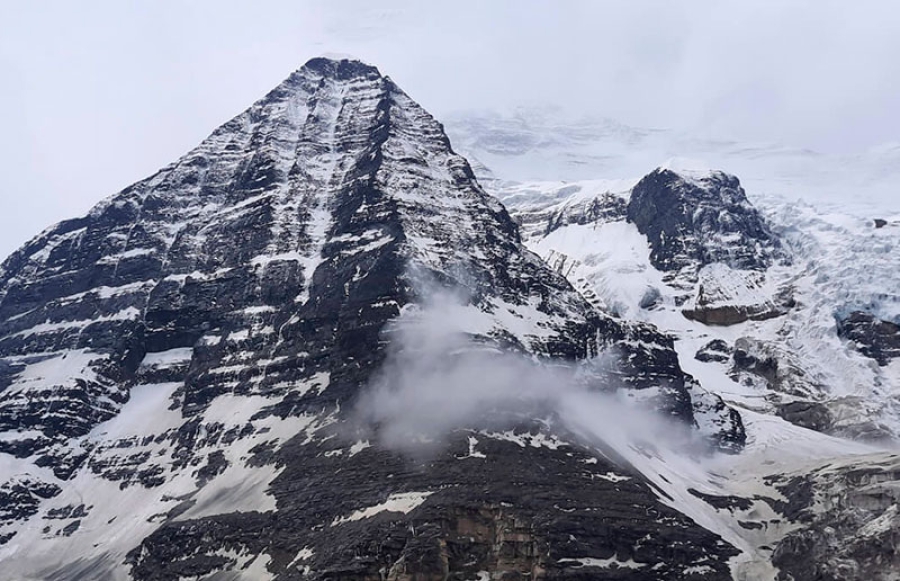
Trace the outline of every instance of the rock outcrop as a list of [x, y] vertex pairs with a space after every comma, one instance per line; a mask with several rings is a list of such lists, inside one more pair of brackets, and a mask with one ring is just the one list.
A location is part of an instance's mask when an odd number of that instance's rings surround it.
[[838, 336], [853, 342], [861, 353], [877, 361], [879, 365], [884, 366], [888, 365], [892, 359], [900, 358], [900, 325], [893, 322], [879, 319], [872, 314], [861, 311], [854, 311], [837, 321]]
[[772, 560], [780, 569], [779, 580], [810, 581], [814, 579], [829, 579], [851, 581], [891, 579], [900, 566], [900, 558], [896, 538], [900, 520], [897, 509], [900, 471], [897, 455], [821, 467], [808, 476], [773, 477], [773, 482], [792, 499], [793, 509], [784, 513], [795, 526], [795, 530], [787, 535], [775, 546]]
[[689, 277], [693, 277], [698, 269], [709, 264], [721, 262], [735, 269], [750, 270], [765, 270], [774, 258], [777, 241], [758, 212], [748, 201], [738, 179], [723, 172], [711, 172], [693, 175], [689, 172], [658, 169], [646, 176], [633, 188], [627, 209], [627, 217], [648, 239], [651, 249], [651, 262], [658, 269], [669, 273], [688, 269], [694, 271], [685, 273]]

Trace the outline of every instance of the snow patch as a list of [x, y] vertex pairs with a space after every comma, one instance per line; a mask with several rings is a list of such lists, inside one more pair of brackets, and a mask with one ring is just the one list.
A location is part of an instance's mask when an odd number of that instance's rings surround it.
[[646, 564], [636, 562], [630, 558], [624, 561], [620, 560], [616, 557], [612, 557], [607, 559], [603, 559], [588, 557], [583, 557], [579, 558], [564, 558], [557, 561], [560, 564], [569, 564], [581, 567], [587, 567], [607, 569], [640, 569], [646, 567]]
[[377, 505], [362, 509], [356, 511], [349, 516], [337, 518], [332, 522], [332, 526], [335, 526], [372, 517], [382, 512], [398, 512], [407, 514], [425, 502], [433, 492], [406, 492], [392, 494], [383, 502]]
[[48, 320], [42, 323], [14, 334], [11, 336], [28, 336], [48, 333], [65, 330], [81, 330], [93, 324], [103, 322], [132, 320], [139, 319], [141, 315], [141, 311], [134, 307], [128, 307], [112, 314], [98, 316], [92, 319], [69, 321], [51, 322]]
[[141, 363], [141, 367], [155, 367], [166, 368], [188, 363], [191, 359], [193, 355], [193, 348], [188, 347], [186, 348], [177, 348], [159, 352], [150, 352], [146, 354]]
[[353, 456], [357, 454], [363, 450], [372, 447], [368, 440], [361, 440], [354, 443], [349, 449], [349, 455]]

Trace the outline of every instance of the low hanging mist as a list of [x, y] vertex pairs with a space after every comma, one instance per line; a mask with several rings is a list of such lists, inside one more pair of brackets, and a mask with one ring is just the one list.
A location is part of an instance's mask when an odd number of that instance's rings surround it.
[[444, 290], [430, 292], [422, 305], [409, 305], [385, 332], [390, 342], [388, 358], [356, 404], [355, 416], [360, 425], [373, 427], [382, 446], [416, 456], [438, 450], [455, 430], [505, 431], [540, 420], [563, 428], [560, 436], [616, 455], [627, 446], [646, 448], [664, 447], [692, 453], [707, 449], [693, 429], [653, 411], [648, 403], [636, 399], [640, 392], [611, 390], [595, 369], [616, 366], [617, 355], [610, 350], [589, 361], [579, 363], [542, 359], [506, 350], [464, 331], [464, 322], [476, 307], [467, 305], [465, 298]]

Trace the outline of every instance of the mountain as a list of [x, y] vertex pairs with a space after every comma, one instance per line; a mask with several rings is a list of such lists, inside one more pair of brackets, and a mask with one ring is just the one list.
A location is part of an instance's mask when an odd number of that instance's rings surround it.
[[585, 150], [647, 147], [668, 135], [606, 122], [558, 125], [550, 117], [451, 124], [464, 147], [495, 152], [472, 165], [455, 152], [442, 126], [376, 68], [351, 58], [316, 58], [173, 164], [100, 203], [88, 215], [52, 226], [0, 265], [0, 568], [11, 579], [259, 580], [766, 579], [892, 579], [897, 569], [897, 389], [900, 384], [898, 214], [854, 215], [758, 193], [734, 174], [666, 165], [637, 178], [537, 183], [506, 172], [525, 163], [566, 178], [562, 155], [586, 172], [595, 172]]
[[[681, 511], [625, 456], [630, 448], [586, 436], [584, 430], [615, 405], [635, 399], [699, 437], [705, 450], [741, 451], [745, 438], [741, 416], [681, 369], [671, 338], [650, 325], [616, 318], [597, 309], [557, 272], [522, 245], [518, 227], [501, 204], [481, 188], [466, 160], [454, 153], [440, 124], [376, 69], [357, 60], [314, 59], [179, 160], [97, 205], [88, 215], [52, 226], [9, 257], [0, 268], [0, 553], [4, 573], [19, 579], [383, 579], [578, 577], [608, 570], [667, 578], [729, 579], [729, 559], [740, 551]], [[426, 410], [440, 418], [460, 399], [479, 399], [499, 381], [509, 394], [438, 432], [399, 433], [403, 444], [420, 436], [440, 439], [424, 453], [411, 453], [387, 437], [415, 407], [401, 396], [399, 415], [377, 414], [379, 385], [411, 384], [414, 399], [426, 383], [460, 377], [439, 389], [444, 408]], [[580, 426], [560, 419], [560, 405], [546, 402], [570, 393], [600, 406], [592, 421]], [[424, 338], [403, 339], [435, 314], [443, 316]], [[489, 369], [472, 375], [470, 366], [486, 360]], [[490, 375], [496, 367], [511, 370], [499, 379]]]
[[[505, 186], [495, 192], [521, 224], [527, 245], [554, 265], [564, 265], [565, 274], [604, 311], [653, 324], [675, 338], [682, 364], [689, 368], [698, 357], [712, 369], [727, 361], [727, 397], [744, 407], [786, 415], [798, 422], [818, 425], [830, 433], [870, 439], [896, 438], [899, 426], [892, 394], [897, 378], [894, 368], [900, 299], [896, 293], [897, 231], [892, 221], [879, 228], [873, 220], [823, 211], [804, 204], [763, 199], [760, 210], [751, 204], [737, 177], [722, 172], [659, 168], [639, 180], [517, 184]], [[702, 381], [708, 371], [689, 370]]]

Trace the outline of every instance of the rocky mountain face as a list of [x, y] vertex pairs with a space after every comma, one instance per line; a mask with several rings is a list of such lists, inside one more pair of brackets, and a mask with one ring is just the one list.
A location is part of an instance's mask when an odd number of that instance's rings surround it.
[[448, 312], [463, 346], [440, 354], [442, 365], [465, 364], [468, 352], [514, 354], [531, 365], [568, 368], [584, 392], [640, 401], [698, 436], [705, 448], [739, 453], [746, 439], [741, 415], [681, 368], [672, 338], [650, 324], [618, 318], [598, 309], [561, 274], [523, 246], [518, 226], [500, 203], [481, 188], [467, 162], [453, 152], [440, 124], [376, 69], [355, 60], [314, 59], [179, 160], [98, 205], [88, 215], [51, 227], [8, 258], [0, 268], [0, 555], [4, 572], [18, 579], [461, 579], [578, 578], [729, 579], [738, 547], [685, 513], [619, 449], [576, 430], [554, 411], [496, 410], [507, 419], [501, 424], [470, 422], [451, 426], [440, 445], [417, 457], [384, 443], [387, 420], [361, 424], [358, 411], [395, 351], [401, 322], [427, 313], [434, 288], [459, 298]]
[[784, 315], [792, 300], [790, 289], [781, 289], [775, 297], [766, 294], [765, 272], [777, 256], [778, 242], [758, 211], [750, 204], [738, 179], [723, 172], [698, 173], [658, 169], [641, 179], [632, 189], [627, 209], [627, 219], [647, 238], [650, 248], [650, 262], [656, 269], [665, 273], [664, 281], [675, 287], [681, 285], [694, 296], [680, 299], [690, 301], [683, 310], [685, 317], [710, 325], [730, 325], [752, 319], [764, 319]]
[[[826, 265], [810, 265], [807, 234], [794, 225], [775, 224], [750, 204], [736, 177], [717, 171], [659, 169], [636, 181], [529, 184], [506, 186], [496, 192], [523, 228], [526, 243], [572, 281], [603, 310], [651, 322], [678, 335], [684, 330], [702, 329], [707, 335], [716, 335], [715, 327], [735, 327], [737, 333], [755, 332], [736, 341], [732, 330], [697, 345], [693, 352], [701, 362], [730, 362], [732, 379], [789, 396], [821, 398], [833, 380], [826, 369], [817, 369], [807, 345], [827, 334], [830, 346], [849, 347], [888, 370], [873, 383], [890, 382], [896, 332], [895, 295], [869, 283], [861, 271], [866, 261], [843, 260], [834, 273], [847, 276], [821, 287], [820, 281], [828, 280]], [[862, 252], [868, 243], [870, 257], [880, 259], [895, 242], [869, 226], [867, 235], [841, 242], [847, 252]], [[672, 311], [703, 326], [693, 326], [665, 318]], [[890, 275], [890, 265], [872, 261], [882, 275]], [[799, 337], [813, 331], [817, 337]]]
[[898, 456], [891, 455], [821, 466], [805, 475], [777, 476], [772, 478], [781, 489], [797, 491], [792, 495], [795, 501], [788, 518], [797, 527], [779, 542], [773, 553], [773, 562], [782, 569], [778, 579], [851, 578], [889, 579], [900, 567], [900, 558], [894, 538], [900, 523], [897, 507], [897, 482]]
[[720, 172], [693, 175], [683, 171], [678, 173], [668, 169], [657, 169], [641, 179], [632, 189], [627, 208], [627, 217], [648, 240], [651, 249], [650, 260], [657, 269], [664, 272], [694, 269], [714, 263], [725, 263], [731, 268], [747, 270], [765, 270], [772, 262], [776, 240], [758, 212], [749, 202], [736, 177]]
[[855, 343], [860, 351], [864, 355], [877, 361], [880, 366], [888, 366], [892, 359], [900, 358], [900, 325], [891, 321], [881, 320], [871, 313], [863, 311], [853, 311], [846, 316], [838, 320], [837, 327], [839, 336]]

